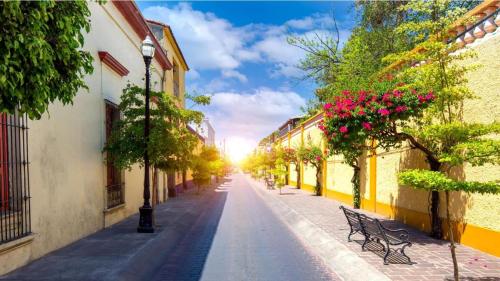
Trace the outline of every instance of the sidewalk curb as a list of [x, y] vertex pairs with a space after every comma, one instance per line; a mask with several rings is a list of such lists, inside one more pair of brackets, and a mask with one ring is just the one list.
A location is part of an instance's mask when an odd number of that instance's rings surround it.
[[367, 280], [374, 281], [387, 281], [391, 279], [361, 258], [336, 239], [332, 237], [322, 229], [306, 218], [279, 200], [268, 195], [259, 182], [255, 182], [253, 179], [245, 178], [259, 195], [278, 216], [282, 218], [285, 223], [303, 243], [311, 248], [313, 252], [321, 258], [327, 266], [343, 280], [350, 281], [363, 281]]

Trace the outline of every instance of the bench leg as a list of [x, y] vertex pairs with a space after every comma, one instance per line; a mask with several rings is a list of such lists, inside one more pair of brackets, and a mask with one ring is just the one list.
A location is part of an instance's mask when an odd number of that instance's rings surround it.
[[406, 244], [401, 248], [401, 254], [407, 258], [408, 260], [408, 264], [413, 264], [413, 263], [410, 258], [410, 257], [406, 255], [404, 251], [407, 246], [410, 247], [411, 247], [412, 244], [410, 243]]
[[388, 256], [389, 258], [390, 251], [390, 247], [388, 243], [387, 242], [387, 246], [385, 250], [384, 261], [384, 265], [388, 265], [390, 263], [387, 260]]
[[370, 236], [369, 235], [365, 235], [365, 240], [362, 245], [362, 250], [365, 251], [365, 247], [369, 240], [370, 240]]
[[348, 242], [351, 242], [352, 241], [351, 238], [352, 235], [355, 234], [355, 231], [353, 231], [352, 226], [349, 234], [348, 237]]
[[384, 244], [381, 243], [379, 237], [378, 239], [377, 237], [376, 242], [382, 246], [384, 248], [381, 250], [385, 251], [386, 247], [385, 248]]

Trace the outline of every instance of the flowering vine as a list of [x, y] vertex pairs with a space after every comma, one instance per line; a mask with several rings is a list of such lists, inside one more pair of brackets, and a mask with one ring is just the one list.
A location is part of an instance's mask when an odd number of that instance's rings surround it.
[[386, 148], [396, 145], [405, 137], [396, 128], [409, 121], [422, 116], [424, 110], [434, 101], [435, 97], [432, 92], [422, 94], [412, 89], [403, 89], [404, 84], [393, 85], [383, 82], [378, 85], [392, 90], [379, 91], [361, 91], [357, 92], [345, 91], [334, 97], [331, 103], [323, 104], [324, 117], [318, 126], [328, 141], [328, 146], [331, 154], [339, 154], [343, 156], [346, 163], [353, 168], [354, 173], [351, 181], [353, 185], [353, 204], [355, 208], [360, 208], [360, 171], [359, 158], [365, 150], [372, 149], [373, 142], [369, 143], [370, 140], [377, 139], [379, 146]]
[[396, 121], [400, 122], [405, 121], [413, 117], [421, 116], [422, 112], [435, 98], [433, 93], [420, 94], [413, 90], [394, 89], [394, 90], [381, 93], [375, 93], [372, 91], [361, 91], [357, 92], [343, 91], [341, 95], [334, 97], [333, 103], [326, 103], [323, 108], [324, 110], [324, 119], [320, 122], [319, 127], [323, 132], [328, 140], [329, 144], [334, 147], [349, 145], [352, 143], [363, 144], [370, 137], [374, 137], [378, 134], [391, 131], [395, 125]]

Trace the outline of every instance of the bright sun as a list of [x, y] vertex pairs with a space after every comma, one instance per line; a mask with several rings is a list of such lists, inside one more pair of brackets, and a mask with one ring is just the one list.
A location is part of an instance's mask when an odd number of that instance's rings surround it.
[[254, 145], [252, 142], [246, 139], [239, 137], [231, 137], [227, 139], [226, 140], [226, 151], [228, 155], [233, 163], [237, 163], [244, 159], [252, 150]]

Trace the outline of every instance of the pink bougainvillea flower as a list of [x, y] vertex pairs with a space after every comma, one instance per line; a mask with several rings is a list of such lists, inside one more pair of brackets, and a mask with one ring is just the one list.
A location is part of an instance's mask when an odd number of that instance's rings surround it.
[[362, 109], [360, 109], [358, 113], [358, 115], [365, 115], [365, 111]]
[[365, 128], [367, 130], [371, 130], [372, 128], [371, 124], [368, 122], [363, 122], [362, 124], [363, 128]]
[[327, 103], [324, 105], [324, 109], [326, 110], [330, 110], [328, 109], [332, 108], [333, 105], [331, 103]]
[[386, 108], [382, 108], [378, 110], [378, 113], [383, 116], [386, 116], [390, 114], [390, 111]]
[[346, 90], [343, 90], [342, 93], [345, 97], [346, 96], [350, 95], [350, 91]]
[[382, 101], [386, 102], [389, 101], [390, 101], [391, 97], [392, 96], [388, 93], [384, 93], [382, 97]]
[[426, 97], [426, 100], [434, 100], [435, 98], [434, 94], [431, 92], [430, 92], [426, 95], [425, 99]]
[[407, 109], [407, 107], [405, 106], [397, 106], [395, 110], [395, 111], [399, 113], [402, 112], [406, 111]]
[[426, 100], [426, 98], [420, 95], [417, 96], [419, 97], [417, 97], [420, 103], [424, 103]]
[[339, 129], [340, 132], [343, 133], [347, 133], [348, 132], [348, 128], [345, 126], [341, 126]]
[[316, 161], [321, 161], [321, 157], [320, 156], [316, 156]]
[[401, 91], [396, 89], [396, 90], [393, 91], [393, 96], [397, 98], [401, 98], [403, 94]]

